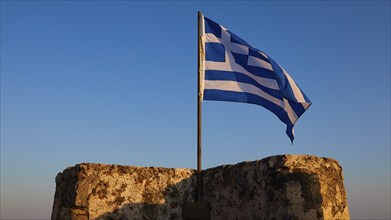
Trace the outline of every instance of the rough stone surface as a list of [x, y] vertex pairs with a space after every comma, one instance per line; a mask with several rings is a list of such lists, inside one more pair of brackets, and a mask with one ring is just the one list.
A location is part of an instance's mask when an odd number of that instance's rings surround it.
[[[343, 182], [342, 169], [336, 160], [304, 155], [281, 155], [266, 158], [261, 160], [221, 166], [203, 171], [203, 186], [204, 201], [210, 204], [210, 219], [337, 219], [349, 219], [348, 207]], [[196, 178], [192, 169], [180, 169], [145, 167], [139, 167], [83, 163], [66, 169], [56, 177], [56, 190], [52, 213], [52, 220], [93, 220], [160, 219], [182, 219], [182, 207], [184, 203], [194, 202]]]
[[83, 163], [66, 169], [56, 177], [56, 189], [52, 214], [52, 219], [59, 220], [73, 219], [71, 220], [107, 219], [180, 219], [182, 210], [180, 204], [193, 201], [192, 197], [194, 189], [192, 176], [195, 172], [190, 169], [178, 169], [147, 167], [139, 167]]
[[336, 160], [303, 155], [280, 155], [266, 158], [258, 161], [244, 162], [234, 165], [225, 165], [204, 171], [204, 195], [211, 207], [211, 215], [213, 219], [290, 219], [349, 219], [349, 215], [345, 189], [343, 183], [342, 169]]

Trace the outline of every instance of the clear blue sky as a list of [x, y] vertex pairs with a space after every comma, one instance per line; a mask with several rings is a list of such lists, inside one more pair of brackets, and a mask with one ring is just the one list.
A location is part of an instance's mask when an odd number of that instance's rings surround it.
[[182, 167], [196, 168], [197, 11], [201, 10], [208, 17], [219, 23], [271, 56], [286, 69], [314, 103], [295, 125], [296, 138], [293, 147], [285, 133], [285, 125], [270, 112], [258, 106], [238, 103], [205, 101], [203, 106], [203, 156], [204, 168], [250, 160], [255, 160], [277, 154], [308, 154], [337, 159], [342, 165], [352, 218], [390, 218], [390, 1], [272, 2], [194, 2], [62, 1], [1, 1], [1, 218], [50, 218], [55, 186], [55, 176], [65, 168], [83, 162], [89, 162], [143, 166]]

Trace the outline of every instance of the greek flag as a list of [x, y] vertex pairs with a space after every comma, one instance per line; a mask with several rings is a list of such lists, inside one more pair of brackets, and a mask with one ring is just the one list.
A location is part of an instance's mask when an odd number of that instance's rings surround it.
[[286, 71], [269, 56], [251, 45], [219, 24], [203, 16], [201, 22], [200, 63], [201, 66], [200, 71], [201, 84], [200, 93], [201, 100], [213, 100], [239, 102], [255, 104], [262, 106], [275, 114], [281, 121], [287, 125], [286, 132], [293, 143], [294, 136], [294, 125], [299, 117], [309, 108], [311, 102]]

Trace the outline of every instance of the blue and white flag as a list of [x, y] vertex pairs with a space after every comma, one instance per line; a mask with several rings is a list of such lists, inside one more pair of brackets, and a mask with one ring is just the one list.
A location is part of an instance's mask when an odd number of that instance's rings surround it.
[[293, 127], [297, 120], [310, 106], [311, 102], [285, 70], [270, 57], [260, 50], [255, 48], [219, 24], [203, 16], [201, 27], [201, 33], [200, 56], [201, 100], [212, 100], [241, 102], [255, 104], [262, 106], [274, 113], [279, 119], [287, 125], [286, 132], [293, 143], [294, 131]]

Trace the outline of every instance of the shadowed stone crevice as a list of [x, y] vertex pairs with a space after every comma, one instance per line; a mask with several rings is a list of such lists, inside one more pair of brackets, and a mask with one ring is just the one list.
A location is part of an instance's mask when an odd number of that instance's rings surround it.
[[[210, 219], [312, 219], [349, 219], [349, 215], [345, 189], [343, 183], [342, 169], [336, 160], [304, 155], [280, 155], [249, 162], [244, 162], [234, 165], [225, 165], [209, 169], [203, 171], [203, 189], [204, 201], [210, 205]], [[52, 214], [52, 220], [116, 220], [139, 219], [182, 219], [182, 209], [185, 204], [194, 203], [196, 178], [195, 171], [191, 169], [182, 169], [147, 167], [140, 167], [83, 163], [66, 169], [56, 177], [56, 190]]]

